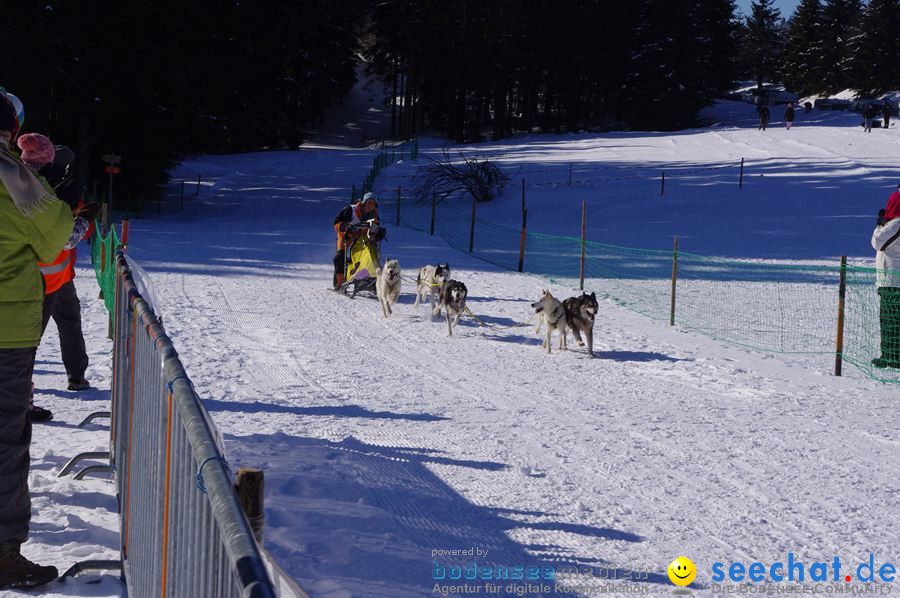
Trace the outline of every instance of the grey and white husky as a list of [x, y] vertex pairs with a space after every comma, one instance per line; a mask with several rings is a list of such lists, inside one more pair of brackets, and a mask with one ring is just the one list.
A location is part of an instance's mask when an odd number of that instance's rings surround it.
[[461, 282], [450, 279], [446, 279], [441, 287], [439, 294], [439, 304], [432, 311], [432, 316], [439, 317], [442, 309], [445, 309], [445, 315], [448, 327], [448, 336], [452, 336], [452, 330], [466, 308], [467, 289], [465, 285]]
[[589, 295], [584, 292], [581, 296], [567, 298], [562, 303], [565, 313], [566, 325], [571, 329], [576, 341], [579, 346], [585, 346], [580, 333], [584, 333], [589, 355], [593, 358], [593, 329], [595, 317], [599, 308], [595, 293], [593, 292]]
[[414, 303], [414, 307], [418, 306], [420, 299], [424, 300], [426, 294], [430, 295], [431, 310], [435, 310], [435, 300], [439, 295], [442, 284], [451, 277], [449, 263], [442, 265], [427, 265], [420, 268], [417, 278], [416, 296]]
[[387, 259], [383, 268], [376, 268], [376, 293], [382, 308], [384, 317], [388, 317], [392, 312], [391, 306], [397, 302], [401, 289], [401, 271], [398, 260], [394, 259]]
[[560, 339], [559, 344], [559, 350], [566, 350], [566, 323], [565, 310], [561, 302], [554, 297], [549, 291], [543, 290], [542, 294], [539, 300], [531, 304], [539, 318], [538, 325], [535, 332], [539, 333], [543, 324], [547, 323], [547, 329], [544, 341], [542, 345], [546, 349], [548, 353], [551, 353], [551, 340], [553, 329], [558, 330]]

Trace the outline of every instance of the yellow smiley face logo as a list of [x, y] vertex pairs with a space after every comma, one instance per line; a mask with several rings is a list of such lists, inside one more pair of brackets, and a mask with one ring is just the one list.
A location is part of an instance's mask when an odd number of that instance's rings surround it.
[[668, 571], [669, 577], [673, 584], [680, 586], [685, 586], [689, 584], [695, 579], [697, 570], [693, 562], [684, 556], [680, 556], [669, 564]]

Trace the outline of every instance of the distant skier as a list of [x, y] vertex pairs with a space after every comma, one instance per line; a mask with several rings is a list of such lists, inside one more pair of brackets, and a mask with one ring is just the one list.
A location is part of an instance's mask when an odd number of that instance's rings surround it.
[[770, 111], [768, 105], [761, 105], [758, 107], [759, 119], [759, 125], [758, 130], [766, 130], [767, 125], [770, 115]]
[[870, 102], [866, 107], [863, 112], [864, 128], [865, 132], [871, 132], [873, 122], [875, 115], [875, 110], [874, 106]]
[[900, 184], [898, 189], [890, 196], [886, 208], [879, 211], [877, 225], [872, 236], [871, 243], [876, 252], [876, 284], [880, 302], [880, 340], [881, 356], [872, 360], [872, 365], [877, 368], [900, 368]]
[[811, 113], [813, 108], [813, 104], [808, 101], [804, 103], [804, 108], [806, 113]]
[[790, 130], [794, 120], [795, 116], [795, 110], [793, 106], [793, 103], [789, 102], [785, 110], [785, 125], [787, 130]]
[[891, 102], [885, 99], [882, 111], [883, 119], [883, 125], [885, 129], [889, 128], [890, 124], [890, 119], [892, 115], [893, 107]]

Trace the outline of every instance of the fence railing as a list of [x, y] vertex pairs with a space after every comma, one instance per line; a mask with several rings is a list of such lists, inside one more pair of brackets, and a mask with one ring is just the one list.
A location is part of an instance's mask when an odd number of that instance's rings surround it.
[[[749, 260], [724, 259], [678, 252], [676, 324], [729, 343], [769, 353], [835, 355], [838, 320], [838, 300], [841, 266], [785, 265]], [[384, 221], [442, 237], [451, 247], [512, 271], [520, 270], [578, 287], [580, 274], [582, 239], [536, 233], [497, 224], [473, 215], [471, 209], [446, 201], [420, 201], [412, 192], [399, 192], [394, 200], [382, 198], [380, 212]], [[658, 320], [670, 320], [674, 251], [646, 250], [585, 241], [585, 289], [593, 290], [632, 310]], [[840, 356], [875, 380], [900, 383], [900, 369], [875, 367], [872, 362], [886, 355], [900, 357], [900, 292], [891, 299], [876, 288], [877, 269], [849, 265], [846, 269], [846, 291], [843, 344]]]
[[219, 433], [197, 395], [171, 340], [138, 290], [127, 265], [123, 250], [116, 253], [115, 304], [112, 394], [111, 461], [115, 474], [121, 529], [121, 556], [129, 597], [162, 596], [272, 597], [276, 595], [262, 556], [233, 488]]

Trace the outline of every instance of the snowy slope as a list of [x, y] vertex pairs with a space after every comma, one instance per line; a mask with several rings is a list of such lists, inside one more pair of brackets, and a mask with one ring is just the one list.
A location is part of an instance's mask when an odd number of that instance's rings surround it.
[[[452, 250], [438, 239], [392, 227], [383, 251], [411, 273], [421, 264], [447, 261], [470, 290], [469, 306], [491, 329], [466, 318], [453, 339], [424, 309], [414, 310], [408, 283], [394, 316], [384, 320], [375, 301], [345, 299], [328, 290], [334, 244], [330, 222], [372, 162], [369, 151], [316, 151], [209, 157], [183, 165], [177, 175], [214, 175], [215, 182], [191, 207], [169, 219], [132, 222], [130, 254], [151, 273], [165, 321], [190, 375], [223, 434], [232, 464], [266, 469], [266, 546], [313, 596], [432, 596], [434, 551], [479, 548], [481, 566], [581, 565], [602, 578], [624, 569], [649, 571], [643, 587], [669, 593], [666, 565], [682, 553], [698, 564], [698, 594], [710, 589], [712, 562], [782, 561], [789, 551], [804, 561], [896, 560], [900, 449], [897, 442], [896, 388], [874, 383], [851, 371], [844, 379], [831, 377], [829, 357], [771, 357], [737, 349], [648, 320], [604, 301], [595, 331], [599, 358], [590, 360], [581, 348], [546, 355], [531, 327], [501, 328], [525, 321], [542, 287], [566, 297], [574, 290], [498, 269]], [[552, 170], [528, 189], [535, 230], [561, 232], [581, 197], [566, 186], [569, 162], [609, 178], [587, 183], [604, 217], [591, 221], [594, 240], [667, 247], [672, 234], [691, 232], [693, 252], [823, 259], [846, 251], [864, 259], [872, 217], [897, 173], [896, 130], [869, 136], [825, 122], [802, 132], [802, 147], [783, 141], [784, 131], [762, 133], [729, 125], [695, 132], [535, 138], [482, 146], [529, 170]], [[58, 424], [36, 427], [34, 444], [35, 532], [26, 554], [63, 567], [87, 555], [114, 556], [117, 543], [112, 484], [55, 479], [64, 455], [105, 446], [103, 426], [80, 432], [70, 427], [102, 401], [99, 392], [80, 401], [61, 390], [57, 349], [48, 341], [39, 352], [38, 402], [55, 410]], [[753, 160], [757, 180], [729, 210], [718, 206], [729, 185], [709, 174], [674, 181], [671, 194], [660, 200], [651, 177], [611, 180], [613, 175], [680, 163], [721, 165], [743, 155]], [[95, 287], [86, 273], [80, 277], [93, 363], [89, 376], [99, 388], [108, 388], [109, 345]], [[47, 595], [117, 595], [116, 583], [106, 575], [96, 587], [81, 581], [51, 588]], [[824, 217], [803, 219], [810, 252], [799, 254], [790, 215], [812, 212]], [[514, 193], [487, 209], [496, 219], [515, 218], [518, 195]], [[789, 164], [799, 164], [777, 189], [761, 181], [768, 165], [780, 172]], [[738, 211], [744, 237], [739, 244], [719, 228]], [[383, 175], [385, 188], [409, 174], [412, 166], [398, 165]], [[442, 566], [465, 564], [473, 558], [434, 556]], [[858, 156], [836, 150], [850, 142], [861, 145]], [[814, 155], [820, 163], [800, 162], [800, 153]], [[767, 230], [765, 248], [752, 241]]]

